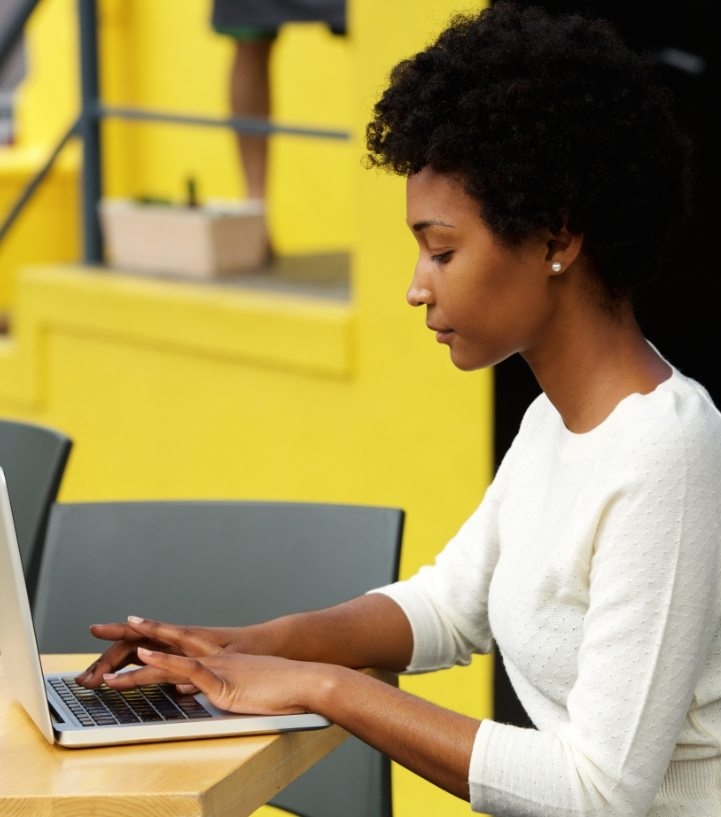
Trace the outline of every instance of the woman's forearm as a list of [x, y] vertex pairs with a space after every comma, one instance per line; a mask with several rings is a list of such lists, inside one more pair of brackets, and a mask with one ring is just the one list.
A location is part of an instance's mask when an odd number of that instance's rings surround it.
[[480, 724], [478, 720], [448, 710], [412, 695], [368, 675], [342, 667], [305, 665], [306, 680], [304, 706], [311, 711], [319, 712], [408, 769], [462, 799], [469, 800], [468, 774], [473, 743]]
[[369, 594], [336, 606], [320, 610], [289, 615], [258, 625], [243, 628], [244, 637], [249, 642], [245, 649], [259, 654], [265, 653], [298, 660], [328, 663], [348, 667], [375, 667], [399, 672], [406, 668], [410, 661], [413, 648], [412, 630], [405, 614], [393, 600], [381, 594]]

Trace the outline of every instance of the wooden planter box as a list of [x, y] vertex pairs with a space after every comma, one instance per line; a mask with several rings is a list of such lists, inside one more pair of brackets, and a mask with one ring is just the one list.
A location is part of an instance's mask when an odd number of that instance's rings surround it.
[[194, 207], [139, 203], [127, 200], [106, 200], [100, 203], [100, 219], [103, 232], [108, 263], [117, 268], [154, 274], [165, 274], [196, 278], [218, 277], [257, 269], [265, 264], [267, 253], [267, 240], [261, 203], [257, 202], [244, 202], [232, 207]]

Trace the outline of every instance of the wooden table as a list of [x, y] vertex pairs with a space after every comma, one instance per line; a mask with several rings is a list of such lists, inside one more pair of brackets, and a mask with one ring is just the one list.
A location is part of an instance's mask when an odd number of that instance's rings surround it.
[[[243, 817], [249, 815], [346, 738], [348, 734], [338, 726], [305, 732], [134, 745], [110, 748], [65, 749], [48, 743], [16, 702], [11, 700], [0, 661], [0, 816], [7, 817], [181, 817]], [[73, 671], [86, 667], [95, 656], [52, 656], [42, 658], [45, 671]]]

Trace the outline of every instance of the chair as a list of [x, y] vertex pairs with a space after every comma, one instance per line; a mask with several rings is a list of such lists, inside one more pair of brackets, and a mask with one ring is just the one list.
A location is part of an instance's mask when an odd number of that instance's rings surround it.
[[73, 442], [62, 433], [50, 428], [20, 421], [0, 420], [0, 465], [5, 475], [12, 508], [29, 596], [33, 598], [36, 586], [40, 555], [50, 507], [56, 498]]
[[[286, 613], [332, 605], [397, 579], [404, 515], [402, 510], [363, 506], [273, 502], [108, 502], [104, 503], [57, 504], [52, 509], [42, 561], [34, 617], [41, 652], [97, 652], [102, 646], [87, 632], [90, 622], [124, 620], [129, 613], [187, 624], [223, 625], [255, 622]], [[271, 804], [305, 817], [392, 817], [389, 760], [353, 737], [271, 800]]]

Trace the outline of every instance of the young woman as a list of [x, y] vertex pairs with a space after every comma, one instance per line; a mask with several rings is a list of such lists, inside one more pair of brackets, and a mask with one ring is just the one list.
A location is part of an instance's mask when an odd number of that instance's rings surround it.
[[[336, 607], [242, 628], [185, 628], [132, 618], [127, 623], [94, 626], [96, 636], [115, 641], [81, 681], [121, 688], [157, 680], [196, 686], [221, 707], [244, 712], [318, 711], [412, 770], [470, 802], [473, 810], [517, 817], [591, 815], [718, 817], [721, 813], [721, 417], [703, 388], [678, 371], [645, 339], [634, 318], [632, 293], [652, 274], [669, 228], [683, 209], [685, 146], [645, 65], [601, 22], [520, 10], [502, 2], [476, 16], [456, 18], [432, 46], [396, 67], [367, 132], [370, 162], [407, 176], [407, 219], [420, 253], [407, 297], [461, 370], [491, 366], [518, 352], [527, 361], [544, 392], [532, 405], [483, 502], [432, 564], [411, 578]], [[515, 688], [537, 730], [475, 720], [422, 700], [351, 669], [368, 665], [415, 673], [463, 663], [497, 644]], [[125, 675], [113, 671], [137, 660], [146, 666]]]

